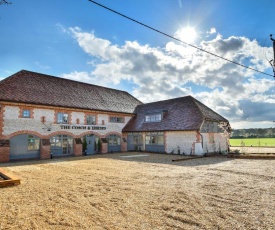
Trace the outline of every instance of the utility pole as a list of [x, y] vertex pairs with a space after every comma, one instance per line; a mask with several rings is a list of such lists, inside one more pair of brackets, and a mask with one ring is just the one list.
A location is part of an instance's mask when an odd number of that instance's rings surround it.
[[270, 38], [273, 43], [273, 56], [274, 54], [273, 60], [270, 60], [269, 62], [271, 65], [273, 69], [274, 77], [275, 79], [275, 39], [272, 38], [272, 34], [270, 34]]

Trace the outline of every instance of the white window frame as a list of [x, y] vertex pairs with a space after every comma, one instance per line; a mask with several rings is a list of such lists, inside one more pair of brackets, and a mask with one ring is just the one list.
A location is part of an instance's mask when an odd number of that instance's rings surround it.
[[68, 113], [58, 112], [57, 115], [57, 123], [60, 124], [68, 124], [69, 122], [69, 115]]
[[124, 117], [122, 117], [110, 116], [109, 122], [110, 121], [112, 123], [124, 123]]
[[86, 124], [89, 125], [96, 125], [96, 116], [94, 115], [87, 115], [86, 118]]
[[153, 114], [149, 114], [145, 115], [145, 122], [160, 122], [162, 119], [162, 114], [160, 113], [157, 113]]
[[22, 118], [30, 118], [31, 112], [30, 110], [25, 109], [23, 110], [22, 111]]

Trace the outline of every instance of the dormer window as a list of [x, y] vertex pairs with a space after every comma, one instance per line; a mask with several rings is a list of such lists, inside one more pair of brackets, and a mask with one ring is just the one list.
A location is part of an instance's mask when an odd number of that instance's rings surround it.
[[160, 113], [156, 113], [158, 114], [151, 114], [145, 115], [145, 122], [160, 122], [162, 118], [162, 114]]

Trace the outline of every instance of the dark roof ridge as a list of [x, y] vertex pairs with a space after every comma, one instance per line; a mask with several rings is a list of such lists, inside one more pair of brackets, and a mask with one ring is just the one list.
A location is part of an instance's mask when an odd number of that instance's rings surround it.
[[[196, 99], [192, 97], [192, 100], [195, 105], [198, 109], [198, 110], [202, 116], [204, 122], [205, 118], [205, 114], [204, 116], [203, 110], [202, 112], [201, 109], [197, 103], [196, 104], [197, 100]], [[207, 105], [206, 107], [208, 108]]]
[[[68, 79], [60, 77], [47, 74], [31, 71], [23, 69], [19, 71], [10, 76], [11, 77], [21, 72], [32, 73], [45, 76], [46, 77], [50, 77], [57, 78], [62, 80], [67, 81], [78, 83], [86, 85], [89, 85], [97, 87], [106, 89], [116, 91], [123, 92], [128, 94], [132, 96], [129, 92], [122, 90], [120, 90], [108, 87], [96, 85], [95, 84], [87, 83], [79, 81]], [[8, 78], [10, 77], [8, 77], [2, 80], [2, 81]], [[143, 104], [143, 102], [142, 102], [136, 98], [139, 101]]]
[[153, 104], [156, 103], [160, 103], [170, 101], [178, 100], [184, 98], [189, 98], [187, 97], [194, 98], [190, 95], [188, 95], [184, 96], [175, 98], [172, 98], [164, 100], [156, 101], [147, 103], [143, 103], [143, 105]]
[[203, 111], [201, 111], [201, 109], [199, 105], [197, 104], [201, 104], [200, 105], [205, 107], [212, 112], [218, 116], [222, 118], [227, 121], [228, 121], [228, 120], [216, 112], [212, 109], [207, 106], [199, 101], [197, 99], [193, 98], [194, 101], [196, 106], [197, 106], [199, 110], [202, 114], [203, 117], [206, 118], [204, 114], [203, 115]]

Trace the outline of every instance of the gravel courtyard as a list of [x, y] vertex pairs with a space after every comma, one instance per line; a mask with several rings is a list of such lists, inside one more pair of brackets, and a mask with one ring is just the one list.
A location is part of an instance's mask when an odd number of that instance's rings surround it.
[[175, 159], [185, 158], [180, 156], [140, 153], [117, 153], [111, 154], [55, 159], [44, 161], [34, 161], [0, 164], [1, 168], [21, 178], [21, 185], [10, 187], [0, 188], [0, 229], [128, 229], [275, 229], [275, 220], [274, 216], [275, 204], [275, 160], [259, 160], [231, 159], [224, 157], [209, 157], [179, 161], [171, 161]]

